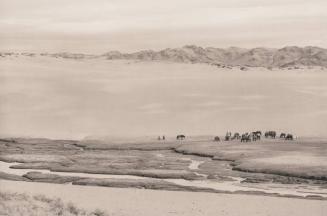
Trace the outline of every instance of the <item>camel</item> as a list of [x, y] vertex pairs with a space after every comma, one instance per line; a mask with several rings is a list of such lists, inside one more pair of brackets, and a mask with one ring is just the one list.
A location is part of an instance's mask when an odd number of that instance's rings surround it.
[[232, 138], [231, 137], [232, 140], [237, 139], [237, 140], [241, 138], [240, 134], [236, 132], [236, 134], [235, 132]]
[[242, 134], [241, 138], [241, 142], [250, 142], [251, 141], [251, 137], [250, 134], [246, 133], [244, 134]]
[[219, 142], [220, 140], [219, 136], [215, 136], [214, 139], [214, 141]]
[[265, 137], [268, 138], [269, 138], [269, 137], [274, 139], [276, 136], [276, 132], [274, 131], [269, 131], [265, 132]]
[[225, 136], [225, 141], [229, 141], [231, 138], [231, 132], [227, 132]]
[[177, 135], [176, 139], [179, 140], [184, 140], [185, 139], [185, 135]]
[[251, 133], [253, 141], [260, 140], [261, 138], [261, 133], [262, 135], [261, 131], [256, 131]]
[[293, 135], [291, 134], [287, 134], [285, 138], [285, 140], [293, 140]]

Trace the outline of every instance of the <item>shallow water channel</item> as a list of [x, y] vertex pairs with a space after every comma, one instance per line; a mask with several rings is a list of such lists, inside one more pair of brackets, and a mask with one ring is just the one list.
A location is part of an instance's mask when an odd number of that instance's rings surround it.
[[[207, 188], [219, 191], [234, 192], [263, 192], [269, 194], [287, 195], [291, 195], [305, 197], [310, 195], [313, 196], [319, 196], [327, 198], [327, 189], [322, 188], [317, 186], [307, 185], [290, 184], [256, 183], [242, 183], [244, 178], [237, 177], [225, 176], [232, 180], [228, 181], [221, 181], [208, 179], [202, 180], [169, 179], [162, 179], [162, 180], [182, 186], [189, 186], [201, 188]], [[152, 179], [148, 177], [142, 177], [131, 175], [117, 175], [95, 174], [82, 173], [62, 172], [53, 172], [49, 170], [27, 169], [15, 169], [9, 168], [14, 165], [18, 165], [20, 163], [9, 163], [0, 161], [0, 171], [7, 173], [21, 176], [29, 172], [38, 172], [46, 174], [54, 174], [62, 176], [72, 176], [76, 177], [104, 179], [104, 178], [125, 179], [137, 180]], [[189, 158], [183, 158], [183, 160], [189, 160], [190, 162], [189, 169], [196, 171], [199, 167], [204, 161], [199, 161], [193, 160]]]

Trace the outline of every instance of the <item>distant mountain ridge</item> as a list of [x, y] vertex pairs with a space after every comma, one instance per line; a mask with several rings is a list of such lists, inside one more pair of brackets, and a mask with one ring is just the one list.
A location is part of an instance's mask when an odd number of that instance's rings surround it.
[[268, 68], [279, 67], [289, 67], [314, 66], [327, 67], [327, 49], [318, 47], [309, 46], [305, 47], [289, 46], [280, 49], [264, 48], [259, 48], [247, 49], [235, 47], [226, 48], [226, 49], [210, 47], [205, 48], [193, 45], [189, 45], [179, 48], [169, 48], [158, 51], [146, 50], [130, 53], [124, 53], [117, 51], [112, 51], [99, 55], [78, 54], [70, 53], [56, 53], [52, 54], [44, 53], [39, 54], [29, 53], [0, 53], [0, 57], [4, 57], [10, 55], [16, 55], [37, 56], [35, 55], [47, 56], [59, 58], [80, 59], [102, 58], [110, 60], [126, 59], [127, 60], [156, 61], [164, 61], [186, 63], [205, 63], [215, 65], [219, 67], [231, 67], [235, 66], [246, 67], [264, 67]]

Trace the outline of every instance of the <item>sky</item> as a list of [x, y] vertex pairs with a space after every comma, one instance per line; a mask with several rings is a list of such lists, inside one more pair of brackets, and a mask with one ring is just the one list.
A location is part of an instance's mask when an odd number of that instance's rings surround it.
[[117, 50], [129, 52], [145, 49], [152, 49], [156, 50], [171, 47], [180, 47], [187, 44], [193, 44], [201, 46], [225, 47], [236, 46], [249, 48], [254, 47], [281, 47], [289, 45], [305, 46], [309, 45], [327, 47], [327, 0], [321, 0], [233, 0], [156, 0], [87, 0], [31, 0], [27, 1], [15, 0], [0, 0], [0, 51], [11, 51], [54, 52], [63, 51], [93, 53], [101, 53], [111, 50]]

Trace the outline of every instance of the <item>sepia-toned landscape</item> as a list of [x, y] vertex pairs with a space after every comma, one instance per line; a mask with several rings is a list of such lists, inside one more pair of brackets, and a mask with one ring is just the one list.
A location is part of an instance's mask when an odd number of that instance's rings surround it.
[[[27, 205], [17, 201], [34, 203], [37, 207], [39, 200], [29, 196], [49, 196], [49, 209], [53, 209], [57, 198], [87, 210], [70, 212], [62, 202], [59, 209], [69, 215], [92, 215], [96, 209], [102, 214], [134, 215], [134, 210], [121, 207], [118, 214], [116, 204], [103, 204], [99, 199], [108, 199], [116, 203], [116, 189], [104, 190], [104, 188], [123, 188], [117, 193], [129, 196], [142, 188], [153, 192], [138, 196], [161, 196], [160, 191], [171, 191], [157, 215], [166, 215], [169, 208], [174, 208], [170, 202], [175, 193], [197, 198], [199, 193], [203, 200], [216, 195], [219, 200], [217, 206], [210, 204], [210, 212], [197, 212], [201, 215], [212, 215], [220, 211], [227, 211], [226, 215], [239, 215], [239, 211], [231, 211], [226, 203], [236, 199], [244, 200], [234, 205], [236, 209], [242, 209], [243, 201], [253, 205], [262, 197], [272, 203], [270, 209], [252, 208], [248, 210], [247, 215], [257, 214], [304, 215], [309, 211], [318, 215], [326, 209], [327, 187], [327, 139], [323, 135], [326, 125], [318, 124], [307, 128], [299, 124], [305, 117], [308, 121], [324, 121], [325, 97], [325, 59], [320, 60], [320, 65], [309, 63], [290, 66], [258, 67], [206, 62], [193, 63], [172, 59], [168, 60], [142, 59], [114, 59], [103, 56], [93, 56], [69, 54], [52, 55], [4, 53], [0, 63], [5, 66], [0, 75], [6, 80], [1, 88], [6, 106], [1, 107], [3, 113], [13, 113], [2, 118], [8, 134], [0, 140], [1, 188], [5, 189], [3, 197], [6, 201], [2, 212], [11, 212], [8, 197], [20, 207]], [[9, 128], [18, 126], [22, 114], [29, 120], [29, 126], [20, 130], [26, 133], [24, 137], [17, 137]], [[146, 208], [150, 203], [145, 199], [138, 206], [139, 214], [148, 215], [155, 213]], [[45, 120], [53, 123], [38, 129], [45, 138], [39, 138], [30, 132]], [[77, 135], [74, 139], [49, 139], [45, 137], [56, 137], [67, 132]], [[194, 211], [182, 206], [175, 215], [193, 215]], [[289, 201], [302, 207], [286, 209]], [[203, 135], [193, 133], [194, 128], [199, 128]], [[94, 131], [94, 124], [102, 126], [101, 130]], [[85, 194], [88, 198], [80, 199], [76, 194]], [[36, 107], [34, 102], [43, 100], [42, 105]], [[189, 122], [189, 127], [181, 126], [180, 122]], [[205, 211], [205, 207], [200, 203], [199, 211]], [[84, 118], [95, 118], [93, 124]], [[104, 193], [98, 198], [91, 193]], [[277, 117], [272, 110], [280, 109]], [[304, 136], [314, 131], [316, 136]], [[50, 215], [58, 210], [48, 210]], [[183, 47], [192, 51], [195, 47]], [[11, 193], [23, 193], [17, 197]], [[257, 137], [253, 131], [260, 131]], [[20, 212], [30, 212], [27, 208]], [[185, 137], [176, 137], [182, 133]]]
[[327, 216], [327, 0], [164, 0], [91, 0], [0, 0], [0, 216], [265, 216]]

